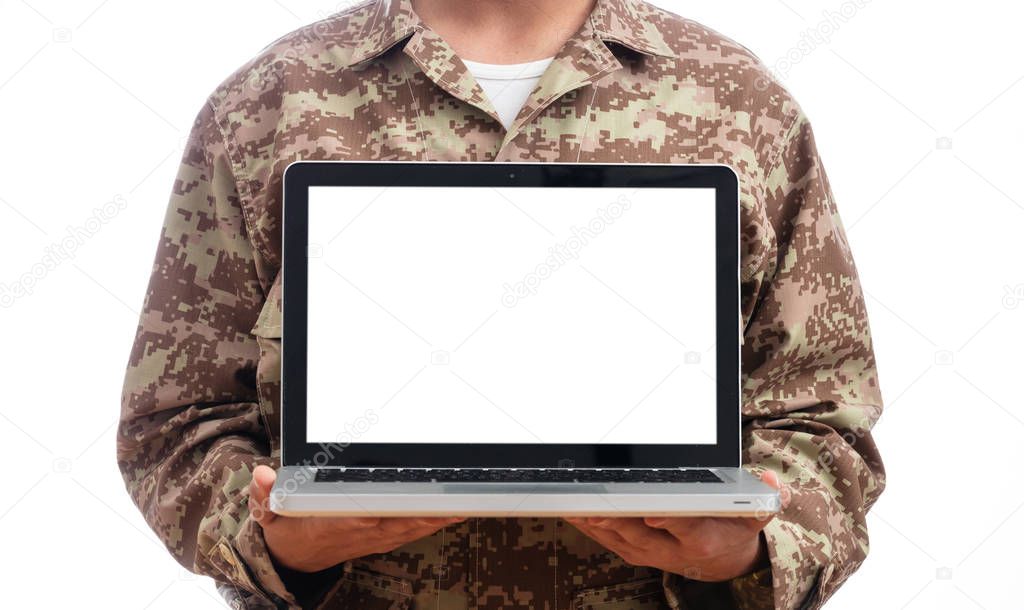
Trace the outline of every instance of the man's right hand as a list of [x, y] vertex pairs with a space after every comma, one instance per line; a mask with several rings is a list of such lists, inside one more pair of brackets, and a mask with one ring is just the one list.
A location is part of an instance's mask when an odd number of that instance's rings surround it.
[[250, 488], [249, 508], [251, 516], [261, 525], [267, 546], [275, 562], [282, 567], [299, 572], [317, 572], [349, 560], [373, 554], [387, 552], [433, 533], [444, 527], [465, 520], [460, 518], [288, 517], [274, 514], [269, 508], [270, 493], [276, 479], [276, 471], [266, 466], [256, 466]]

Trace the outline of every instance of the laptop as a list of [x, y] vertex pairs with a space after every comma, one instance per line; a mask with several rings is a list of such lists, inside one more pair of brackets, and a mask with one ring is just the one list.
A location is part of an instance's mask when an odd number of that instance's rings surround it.
[[766, 515], [779, 510], [779, 493], [740, 467], [740, 351], [738, 178], [728, 166], [358, 162], [295, 162], [284, 174], [282, 393], [282, 465], [270, 500], [273, 512], [291, 516], [631, 516]]

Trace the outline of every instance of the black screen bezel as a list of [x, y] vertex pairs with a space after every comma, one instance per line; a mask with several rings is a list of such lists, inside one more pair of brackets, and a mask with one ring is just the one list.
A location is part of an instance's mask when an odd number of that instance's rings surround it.
[[[284, 172], [283, 233], [283, 322], [281, 382], [282, 396], [282, 461], [284, 465], [407, 467], [496, 467], [519, 468], [570, 467], [585, 468], [612, 467], [738, 467], [740, 463], [740, 383], [739, 190], [737, 175], [725, 165], [639, 165], [477, 163], [305, 162], [293, 162]], [[373, 186], [424, 187], [441, 186], [570, 188], [575, 187], [714, 188], [716, 193], [716, 320], [717, 442], [708, 445], [530, 444], [364, 443], [307, 443], [306, 383], [308, 196], [310, 186]]]

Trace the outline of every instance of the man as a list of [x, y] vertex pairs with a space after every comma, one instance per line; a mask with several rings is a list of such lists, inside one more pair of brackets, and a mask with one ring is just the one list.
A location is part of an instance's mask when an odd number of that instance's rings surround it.
[[[820, 606], [859, 565], [867, 553], [866, 513], [883, 489], [885, 476], [869, 430], [882, 410], [862, 291], [808, 121], [793, 100], [746, 49], [705, 28], [636, 0], [380, 0], [357, 6], [280, 39], [217, 88], [199, 114], [176, 181], [127, 375], [118, 440], [119, 461], [128, 489], [152, 527], [184, 567], [214, 577], [234, 607], [305, 606], [327, 608], [811, 608]], [[744, 461], [786, 492], [786, 508], [772, 521], [714, 519], [296, 519], [271, 515], [265, 504], [279, 460], [281, 185], [285, 166], [297, 159], [725, 163], [741, 176]], [[529, 66], [508, 75], [507, 64]]]

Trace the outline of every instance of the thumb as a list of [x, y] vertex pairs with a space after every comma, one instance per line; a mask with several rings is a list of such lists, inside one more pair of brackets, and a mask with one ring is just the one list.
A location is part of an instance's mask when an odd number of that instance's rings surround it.
[[269, 503], [270, 494], [276, 479], [276, 473], [271, 467], [260, 465], [254, 469], [249, 488], [249, 509], [251, 517], [257, 521], [261, 526], [265, 526], [273, 521], [277, 516], [270, 510]]
[[778, 474], [772, 470], [765, 470], [759, 475], [762, 481], [779, 491], [781, 505], [783, 509], [789, 505], [791, 498], [790, 490], [786, 486], [782, 484]]
[[781, 490], [781, 483], [779, 480], [777, 473], [771, 470], [764, 470], [760, 475], [761, 480], [767, 484], [771, 486], [777, 490]]

